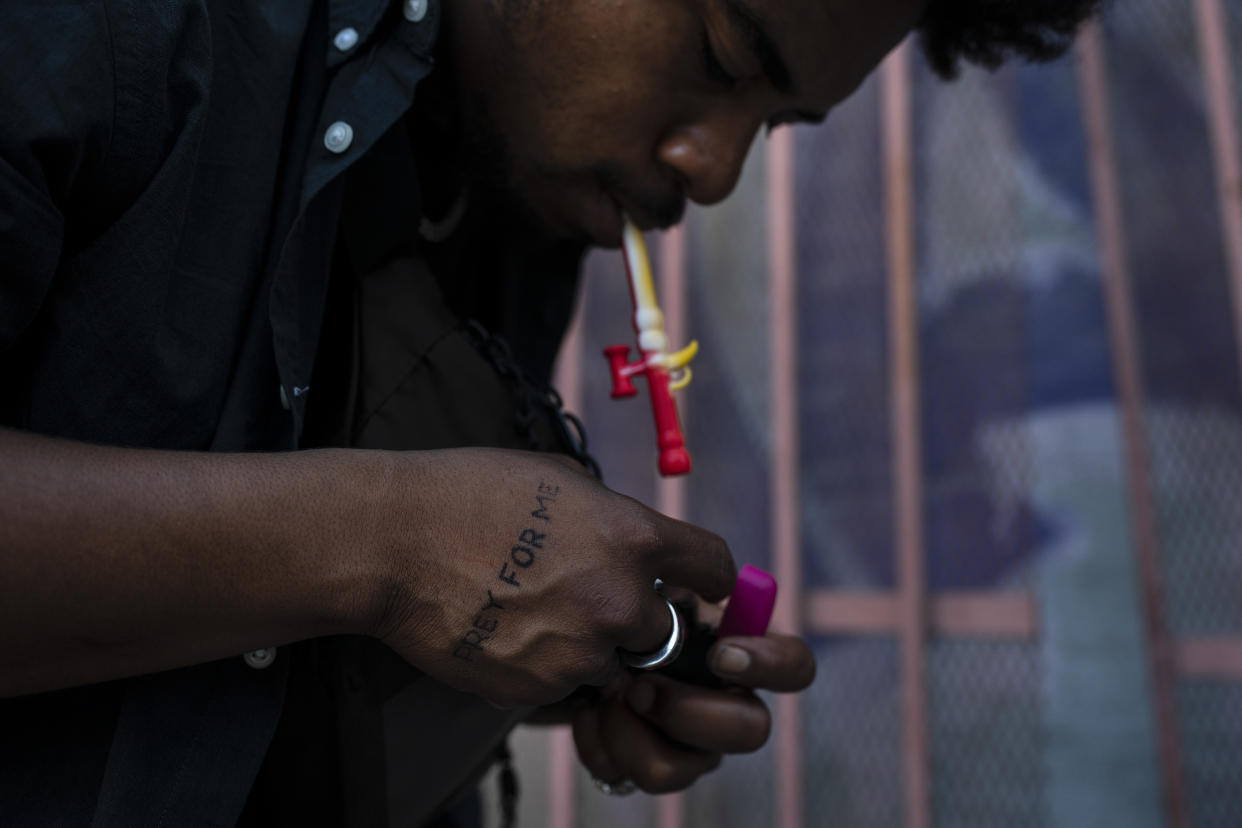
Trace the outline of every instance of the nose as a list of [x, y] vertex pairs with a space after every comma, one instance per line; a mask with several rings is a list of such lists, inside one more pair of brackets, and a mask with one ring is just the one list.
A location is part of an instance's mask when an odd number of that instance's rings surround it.
[[705, 205], [715, 204], [728, 196], [736, 184], [744, 161], [758, 127], [756, 123], [721, 119], [677, 127], [666, 134], [657, 147], [657, 156], [660, 161], [675, 170], [686, 183], [686, 195], [694, 202]]

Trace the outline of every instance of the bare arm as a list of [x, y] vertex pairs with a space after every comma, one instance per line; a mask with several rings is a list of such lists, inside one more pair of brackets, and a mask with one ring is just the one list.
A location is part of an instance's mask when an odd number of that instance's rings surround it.
[[352, 632], [378, 636], [408, 661], [441, 681], [506, 706], [555, 702], [582, 684], [604, 684], [618, 672], [617, 647], [642, 652], [654, 649], [668, 635], [669, 617], [651, 585], [656, 576], [717, 601], [730, 591], [736, 573], [725, 543], [707, 531], [657, 514], [549, 456], [485, 449], [414, 452], [330, 450], [269, 454], [223, 455], [96, 447], [0, 429], [0, 687], [1, 697], [174, 668], [311, 637]]
[[177, 667], [317, 635], [366, 630], [376, 611], [377, 560], [362, 552], [360, 528], [370, 523], [385, 469], [383, 454], [339, 451], [257, 455], [226, 455], [103, 448], [0, 429], [0, 676], [0, 695], [8, 696]]

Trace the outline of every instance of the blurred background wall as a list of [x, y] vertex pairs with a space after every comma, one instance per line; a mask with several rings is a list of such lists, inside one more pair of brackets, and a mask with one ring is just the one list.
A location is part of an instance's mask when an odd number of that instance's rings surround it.
[[692, 213], [679, 231], [649, 239], [675, 346], [693, 337], [702, 343], [691, 386], [678, 396], [696, 469], [684, 482], [658, 483], [646, 399], [610, 402], [603, 346], [633, 340], [620, 254], [601, 252], [589, 258], [580, 321], [561, 361], [561, 388], [583, 417], [609, 486], [723, 534], [739, 560], [774, 570], [784, 587], [777, 626], [807, 636], [819, 657], [818, 681], [798, 699], [767, 697], [778, 717], [772, 744], [756, 755], [733, 758], [683, 796], [608, 798], [592, 788], [563, 731], [522, 731], [515, 741], [523, 783], [522, 826], [770, 826], [1242, 826], [1242, 388], [1238, 348], [1242, 282], [1242, 184], [1237, 116], [1242, 79], [1242, 4], [1232, 0], [1124, 0], [1082, 37], [1074, 54], [1053, 65], [965, 71], [953, 85], [935, 79], [909, 43], [822, 127], [780, 130], [755, 145], [737, 192], [724, 206]]

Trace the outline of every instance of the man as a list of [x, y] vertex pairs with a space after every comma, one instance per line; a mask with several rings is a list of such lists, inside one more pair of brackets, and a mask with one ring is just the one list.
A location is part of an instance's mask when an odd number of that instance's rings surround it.
[[[910, 29], [922, 27], [933, 63], [947, 75], [962, 56], [993, 64], [1010, 51], [1046, 58], [1062, 49], [1091, 4], [848, 0], [17, 0], [0, 11], [0, 687], [6, 736], [0, 760], [0, 813], [16, 824], [226, 824], [306, 821], [307, 803], [326, 821], [424, 822], [468, 782], [516, 716], [473, 700], [525, 712], [594, 686], [617, 692], [575, 694], [572, 710], [580, 758], [601, 783], [651, 791], [682, 789], [730, 752], [755, 750], [767, 739], [768, 713], [754, 694], [632, 676], [620, 669], [619, 651], [650, 653], [670, 636], [668, 605], [651, 587], [656, 577], [710, 601], [725, 598], [734, 582], [729, 550], [716, 535], [649, 511], [554, 457], [492, 448], [430, 450], [433, 446], [506, 444], [476, 436], [487, 424], [423, 442], [425, 425], [461, 398], [485, 420], [480, 389], [415, 394], [447, 385], [455, 368], [427, 377], [426, 366], [459, 334], [446, 319], [479, 318], [514, 341], [512, 357], [495, 360], [512, 403], [545, 378], [567, 314], [584, 243], [616, 246], [623, 212], [646, 229], [678, 220], [686, 198], [710, 204], [731, 190], [759, 127], [823, 119]], [[720, 642], [708, 657], [713, 670], [731, 685], [794, 691], [810, 684], [814, 660], [805, 644], [785, 635]], [[394, 731], [393, 715], [357, 746], [345, 724], [325, 738], [306, 736], [326, 717], [377, 721], [367, 713], [418, 687], [400, 715], [441, 717], [452, 729], [418, 745], [428, 721]], [[385, 744], [379, 774], [419, 767], [377, 817], [356, 758], [373, 759]], [[370, 699], [390, 665], [356, 649], [357, 635], [377, 639], [415, 669]], [[390, 406], [411, 399], [415, 416], [392, 416]]]

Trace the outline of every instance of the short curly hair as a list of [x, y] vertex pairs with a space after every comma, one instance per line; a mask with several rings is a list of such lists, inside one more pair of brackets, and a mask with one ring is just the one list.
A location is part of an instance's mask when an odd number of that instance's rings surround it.
[[924, 53], [933, 69], [944, 78], [955, 78], [962, 60], [994, 69], [1013, 54], [1034, 61], [1050, 60], [1063, 54], [1069, 47], [1080, 24], [1097, 10], [1102, 0], [930, 0], [924, 15], [917, 27]]

